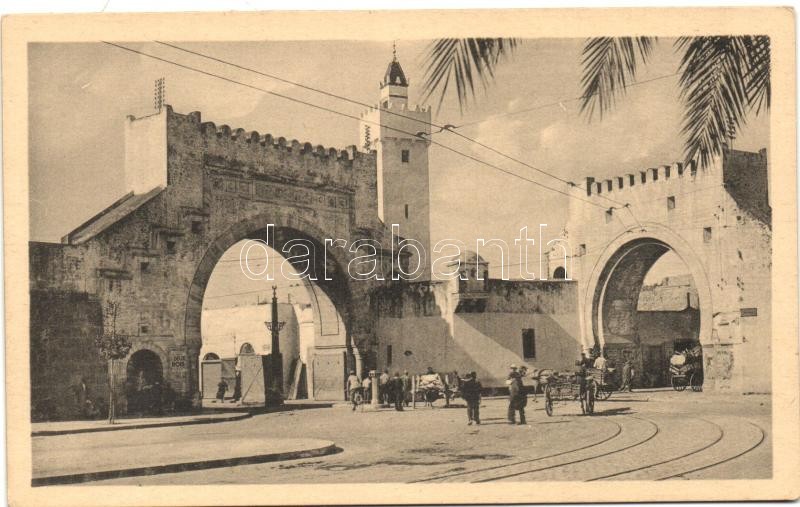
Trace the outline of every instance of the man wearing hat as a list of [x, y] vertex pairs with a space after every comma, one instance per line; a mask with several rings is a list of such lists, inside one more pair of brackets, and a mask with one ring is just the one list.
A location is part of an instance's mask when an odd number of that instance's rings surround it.
[[527, 401], [523, 390], [522, 378], [516, 365], [512, 364], [510, 367], [510, 371], [506, 382], [509, 387], [509, 404], [507, 413], [509, 424], [515, 424], [516, 412], [519, 411], [520, 419], [519, 424], [526, 424], [524, 409]]
[[461, 387], [462, 397], [467, 402], [468, 420], [468, 425], [476, 424], [480, 424], [479, 406], [480, 406], [482, 384], [477, 379], [476, 372], [470, 372], [466, 381], [464, 381]]

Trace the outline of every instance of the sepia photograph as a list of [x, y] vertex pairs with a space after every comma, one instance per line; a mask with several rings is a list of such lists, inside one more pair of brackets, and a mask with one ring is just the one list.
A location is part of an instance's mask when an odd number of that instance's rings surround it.
[[[4, 102], [28, 127], [15, 129], [28, 140], [5, 163], [7, 374], [21, 395], [9, 395], [8, 427], [22, 436], [17, 489], [23, 504], [147, 505], [255, 503], [462, 503], [516, 501], [796, 499], [798, 414], [794, 20], [791, 10], [735, 10], [709, 34], [679, 27], [687, 13], [670, 9], [660, 31], [654, 11], [634, 10], [641, 25], [594, 27], [576, 11], [552, 11], [564, 30], [502, 29], [514, 11], [397, 12], [245, 14], [238, 17], [182, 16], [89, 19], [78, 38], [68, 16], [52, 20], [52, 37], [32, 37], [20, 28], [47, 18], [5, 19], [3, 64], [18, 49], [14, 89], [4, 80]], [[255, 489], [239, 489], [236, 497], [215, 496], [215, 486], [291, 487], [261, 498]], [[607, 22], [626, 20], [625, 11], [605, 14]], [[720, 9], [693, 11], [704, 17], [720, 17]], [[257, 35], [260, 21], [280, 31]], [[161, 497], [159, 486], [183, 487]], [[192, 33], [193, 19], [210, 30]], [[7, 116], [3, 145], [11, 145]], [[518, 11], [530, 21], [541, 13]]]

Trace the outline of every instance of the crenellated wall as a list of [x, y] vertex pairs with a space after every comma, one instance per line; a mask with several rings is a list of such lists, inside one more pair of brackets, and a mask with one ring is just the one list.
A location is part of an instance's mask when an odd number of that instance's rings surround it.
[[[571, 199], [566, 237], [572, 249], [570, 278], [579, 281], [583, 343], [586, 349], [612, 342], [636, 339], [636, 303], [644, 276], [661, 255], [671, 250], [685, 263], [696, 288], [700, 315], [699, 341], [704, 345], [706, 389], [764, 392], [770, 390], [771, 378], [768, 369], [771, 351], [771, 229], [768, 196], [768, 163], [765, 149], [757, 153], [727, 150], [707, 167], [677, 163], [631, 172], [605, 179], [586, 178], [583, 191], [588, 202]], [[550, 274], [563, 263], [563, 254], [555, 251], [550, 264]]]
[[[197, 403], [198, 357], [201, 346], [200, 319], [204, 289], [220, 255], [244, 238], [265, 238], [267, 224], [275, 225], [274, 247], [280, 249], [285, 242], [302, 238], [316, 243], [319, 253], [314, 269], [318, 274], [324, 267], [325, 239], [373, 239], [390, 251], [390, 243], [377, 216], [376, 154], [358, 152], [354, 147], [338, 150], [202, 122], [200, 113], [177, 114], [168, 105], [161, 113], [142, 119], [127, 118], [126, 141], [130, 142], [126, 181], [130, 192], [67, 235], [61, 244], [30, 243], [30, 278], [32, 299], [54, 301], [54, 312], [68, 313], [76, 297], [85, 297], [102, 309], [111, 301], [119, 303], [116, 332], [131, 336], [135, 349], [150, 349], [161, 359], [166, 383], [187, 403]], [[346, 354], [349, 362], [358, 361], [359, 349], [374, 345], [372, 318], [364, 306], [351, 302], [373, 288], [373, 283], [352, 284], [344, 271], [354, 255], [343, 248], [328, 248], [327, 265], [335, 280], [320, 280], [314, 288], [320, 292], [320, 301], [329, 299], [344, 325], [333, 335], [319, 327], [308, 373], [313, 376], [316, 363], [325, 374], [316, 381], [316, 389], [327, 399], [342, 397]], [[32, 319], [32, 334], [40, 335], [50, 325]], [[125, 385], [127, 359], [120, 364], [117, 374], [120, 385]], [[83, 333], [92, 333], [92, 326], [75, 326]], [[88, 344], [93, 338], [86, 334], [75, 339]], [[101, 376], [105, 364], [98, 362], [95, 373]], [[33, 393], [47, 391], [40, 385], [34, 385]], [[57, 381], [69, 383], [75, 380], [66, 377]], [[126, 409], [123, 395], [120, 409]]]

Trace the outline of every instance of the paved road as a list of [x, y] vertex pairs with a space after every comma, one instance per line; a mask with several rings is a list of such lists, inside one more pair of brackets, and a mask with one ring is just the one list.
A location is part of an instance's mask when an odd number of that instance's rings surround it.
[[217, 484], [391, 482], [472, 482], [562, 480], [681, 480], [723, 478], [767, 478], [771, 476], [770, 404], [768, 396], [712, 395], [701, 393], [662, 391], [611, 396], [611, 400], [597, 403], [595, 416], [581, 416], [578, 403], [556, 406], [554, 417], [545, 415], [542, 402], [529, 404], [527, 426], [507, 425], [504, 400], [484, 400], [482, 426], [467, 426], [465, 409], [422, 409], [403, 411], [355, 412], [339, 407], [268, 414], [229, 423], [42, 438], [37, 448], [46, 453], [46, 449], [86, 448], [86, 459], [120, 445], [120, 435], [153, 445], [154, 453], [161, 446], [191, 446], [202, 456], [204, 442], [259, 438], [315, 438], [334, 441], [343, 451], [327, 457], [102, 481], [94, 484]]

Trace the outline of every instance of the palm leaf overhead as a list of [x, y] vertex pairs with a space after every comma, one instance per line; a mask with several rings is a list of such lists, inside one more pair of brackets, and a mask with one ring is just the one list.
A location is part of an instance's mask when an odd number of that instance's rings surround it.
[[469, 39], [440, 39], [433, 42], [429, 48], [425, 63], [426, 73], [423, 86], [424, 100], [428, 99], [438, 90], [440, 91], [437, 107], [440, 108], [451, 82], [455, 84], [459, 105], [463, 108], [474, 95], [476, 80], [480, 82], [485, 89], [494, 75], [495, 67], [503, 56], [513, 51], [518, 41], [514, 39], [467, 38]]
[[[745, 124], [748, 114], [770, 109], [770, 39], [766, 36], [711, 37], [686, 37], [676, 40], [675, 49], [683, 54], [679, 69], [680, 94], [685, 106], [682, 132], [685, 137], [685, 161], [695, 160], [705, 166], [727, 146], [738, 128]], [[648, 62], [657, 39], [653, 37], [603, 37], [587, 39], [583, 51], [583, 66], [581, 110], [590, 121], [595, 113], [602, 117], [635, 81], [640, 66]], [[449, 88], [454, 85], [462, 111], [474, 94], [477, 80], [485, 87], [489, 86], [501, 57], [511, 52], [518, 43], [518, 39], [440, 39], [433, 42], [427, 51], [424, 93], [425, 100], [439, 90], [439, 108]]]
[[583, 94], [581, 98], [581, 111], [587, 114], [590, 119], [596, 111], [602, 119], [603, 114], [614, 106], [617, 97], [625, 93], [627, 85], [634, 81], [639, 63], [646, 64], [656, 41], [654, 37], [601, 37], [588, 40], [583, 50], [583, 61], [584, 73], [582, 79]]
[[675, 46], [685, 51], [680, 67], [681, 73], [680, 79], [681, 95], [687, 106], [684, 116], [683, 133], [686, 137], [685, 156], [687, 160], [698, 160], [703, 167], [709, 164], [713, 156], [719, 155], [733, 133], [743, 123], [748, 101], [744, 79], [745, 71], [746, 49], [740, 38], [720, 37], [679, 38]]
[[682, 132], [685, 137], [685, 160], [696, 160], [703, 166], [708, 165], [713, 157], [720, 155], [740, 127], [746, 123], [748, 113], [754, 109], [758, 112], [763, 107], [768, 109], [770, 100], [769, 81], [769, 38], [745, 36], [732, 37], [692, 37], [680, 38], [674, 46], [684, 53], [680, 66], [680, 81], [681, 95], [686, 105]]
[[770, 49], [770, 40], [768, 36], [755, 36], [747, 45], [749, 62], [748, 71], [745, 77], [749, 103], [751, 107], [755, 107], [757, 115], [761, 110], [763, 106], [767, 111], [770, 107], [770, 60], [771, 56]]

